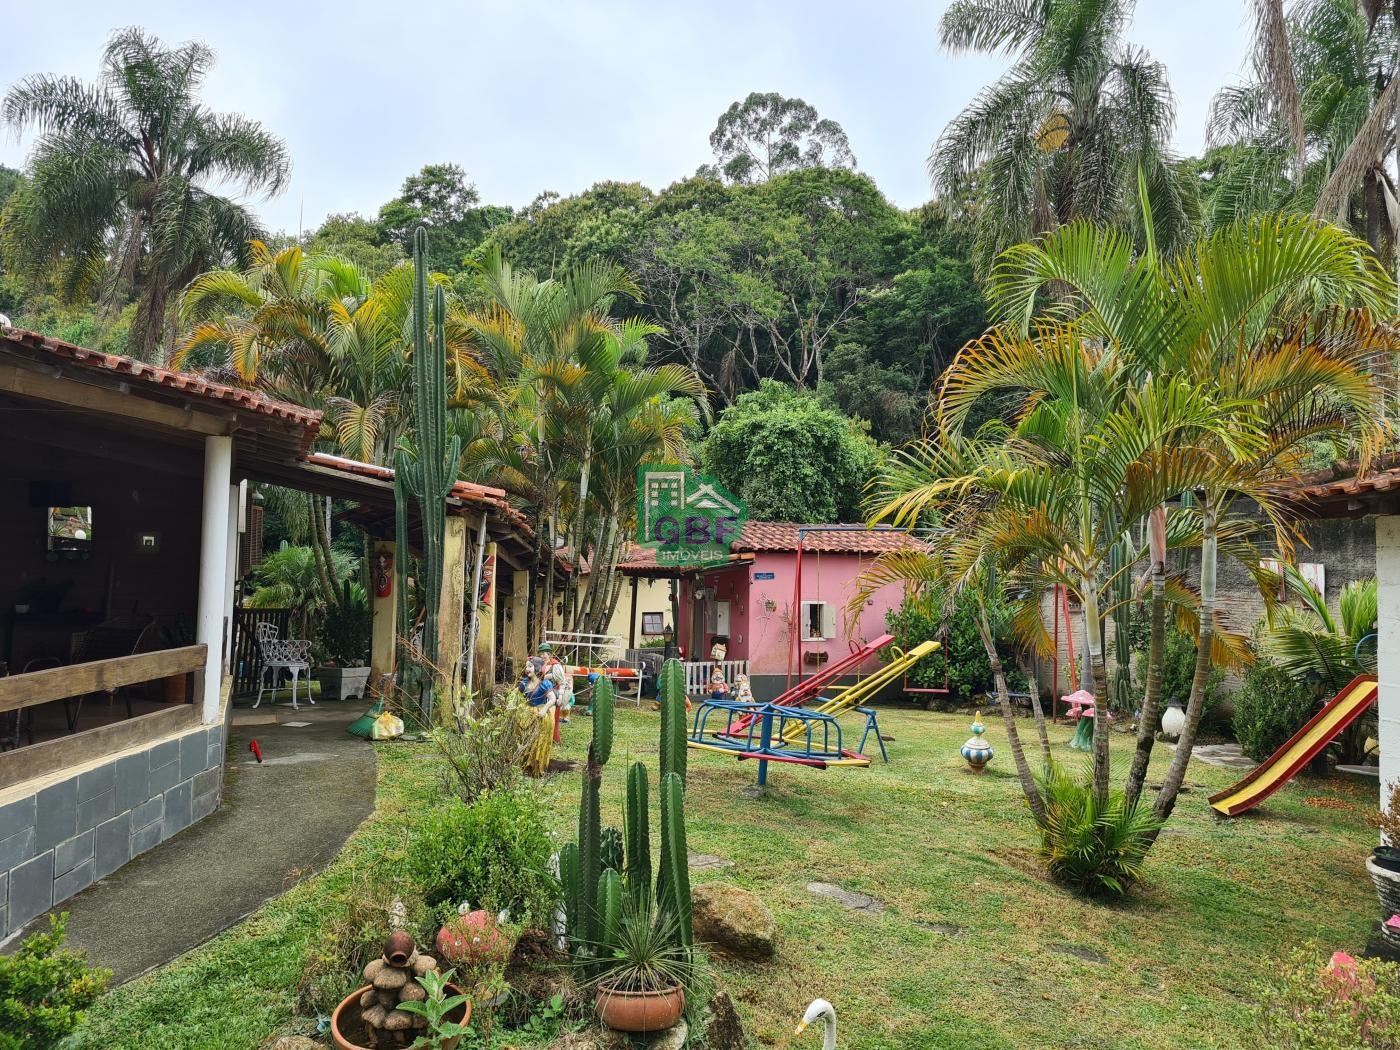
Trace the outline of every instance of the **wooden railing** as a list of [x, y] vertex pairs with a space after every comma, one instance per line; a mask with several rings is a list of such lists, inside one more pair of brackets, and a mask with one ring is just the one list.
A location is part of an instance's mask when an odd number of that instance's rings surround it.
[[0, 678], [0, 713], [12, 712], [41, 704], [99, 693], [109, 693], [128, 686], [183, 676], [186, 680], [186, 704], [176, 704], [142, 715], [21, 748], [0, 755], [0, 789], [30, 778], [42, 776], [120, 751], [197, 724], [202, 700], [207, 647], [202, 644], [69, 665]]

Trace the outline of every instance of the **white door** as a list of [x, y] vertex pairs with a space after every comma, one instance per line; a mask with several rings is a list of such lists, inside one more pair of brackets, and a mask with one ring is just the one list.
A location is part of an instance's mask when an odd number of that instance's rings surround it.
[[728, 636], [730, 632], [730, 601], [717, 601], [713, 604], [714, 612], [714, 626], [713, 633], [720, 635]]

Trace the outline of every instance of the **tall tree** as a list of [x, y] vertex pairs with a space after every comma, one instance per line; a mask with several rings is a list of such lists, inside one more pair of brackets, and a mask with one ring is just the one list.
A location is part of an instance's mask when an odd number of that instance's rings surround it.
[[4, 121], [17, 130], [35, 129], [40, 135], [27, 163], [28, 182], [9, 200], [0, 229], [6, 251], [15, 266], [37, 276], [52, 274], [59, 291], [73, 300], [99, 290], [115, 300], [133, 292], [139, 304], [128, 343], [134, 354], [159, 359], [172, 295], [202, 271], [220, 263], [247, 259], [247, 243], [260, 235], [256, 219], [246, 207], [212, 189], [230, 184], [243, 194], [274, 194], [284, 187], [291, 166], [282, 141], [240, 115], [212, 113], [200, 102], [199, 91], [216, 56], [206, 45], [192, 42], [169, 48], [139, 27], [116, 32], [104, 51], [101, 75], [96, 83], [48, 75], [28, 76], [9, 90], [0, 109]]
[[976, 231], [975, 260], [985, 269], [1001, 250], [1079, 218], [1108, 222], [1137, 221], [1136, 182], [1141, 169], [1150, 191], [1157, 243], [1167, 248], [1186, 235], [1193, 206], [1187, 182], [1169, 149], [1176, 109], [1164, 66], [1122, 38], [1133, 9], [1133, 0], [954, 0], [942, 16], [940, 41], [947, 50], [1002, 53], [1014, 56], [1012, 66], [1001, 78], [981, 90], [944, 131], [934, 146], [927, 165], [937, 191], [949, 200], [964, 200]]
[[480, 206], [480, 196], [475, 186], [467, 181], [465, 171], [457, 164], [429, 164], [404, 181], [400, 195], [381, 207], [378, 220], [383, 239], [400, 246], [406, 255], [410, 250], [414, 232], [420, 224], [432, 229], [428, 260], [433, 271], [451, 274], [461, 270], [467, 257], [493, 227], [511, 219], [510, 209], [498, 206]]
[[792, 170], [814, 167], [856, 168], [856, 161], [843, 128], [835, 120], [820, 117], [814, 106], [799, 98], [787, 98], [775, 92], [753, 92], [741, 101], [736, 101], [721, 115], [709, 140], [716, 159], [717, 171], [730, 181], [744, 183], [761, 182]]

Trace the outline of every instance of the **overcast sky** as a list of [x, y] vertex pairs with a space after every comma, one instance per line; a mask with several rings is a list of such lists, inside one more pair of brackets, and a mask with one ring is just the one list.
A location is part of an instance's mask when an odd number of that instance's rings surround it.
[[[34, 71], [95, 77], [100, 50], [113, 28], [138, 23], [170, 42], [201, 38], [220, 55], [204, 95], [211, 108], [243, 112], [286, 140], [295, 165], [290, 189], [277, 199], [252, 202], [273, 229], [313, 228], [328, 213], [358, 211], [371, 216], [425, 162], [462, 164], [486, 202], [523, 206], [544, 189], [569, 195], [607, 178], [661, 188], [710, 160], [708, 134], [728, 104], [757, 89], [801, 97], [844, 126], [859, 163], [893, 202], [910, 208], [931, 196], [924, 164], [931, 142], [962, 105], [1003, 67], [999, 60], [945, 55], [937, 45], [937, 25], [945, 2], [799, 0], [534, 2], [448, 0], [438, 4], [246, 0], [233, 6], [173, 0], [7, 3], [0, 21], [0, 88]], [[1167, 64], [1178, 99], [1177, 149], [1199, 152], [1209, 99], [1220, 85], [1240, 78], [1248, 39], [1245, 0], [1141, 0], [1129, 38]], [[0, 131], [0, 163], [19, 166], [30, 143]]]

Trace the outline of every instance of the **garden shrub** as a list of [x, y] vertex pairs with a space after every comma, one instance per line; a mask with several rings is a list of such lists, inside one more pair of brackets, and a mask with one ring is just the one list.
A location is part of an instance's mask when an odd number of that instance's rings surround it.
[[[1179, 701], [1184, 705], [1188, 701], [1194, 676], [1198, 650], [1195, 638], [1168, 622], [1164, 634], [1161, 703], [1162, 710], [1172, 701]], [[1223, 686], [1224, 672], [1217, 667], [1212, 667], [1208, 675], [1202, 704], [1201, 727], [1206, 729], [1227, 727], [1219, 725], [1216, 715], [1224, 694]], [[1144, 689], [1147, 677], [1147, 650], [1150, 643], [1145, 629], [1135, 644], [1138, 654], [1135, 666], [1135, 685], [1139, 691]]]
[[458, 795], [464, 803], [471, 804], [481, 796], [495, 790], [514, 788], [523, 779], [523, 761], [538, 735], [538, 716], [518, 690], [511, 690], [504, 700], [495, 704], [478, 716], [464, 715], [457, 719], [461, 730], [442, 728], [432, 731], [431, 739], [446, 760], [450, 769], [449, 791]]
[[[887, 613], [887, 629], [894, 637], [893, 646], [905, 651], [928, 639], [945, 641], [945, 649], [919, 661], [908, 673], [909, 685], [924, 688], [940, 688], [944, 685], [945, 662], [951, 654], [951, 666], [948, 670], [949, 695], [946, 699], [947, 706], [963, 706], [980, 701], [982, 695], [996, 690], [992, 670], [974, 620], [975, 608], [970, 601], [956, 600], [948, 625], [948, 638], [942, 639], [943, 623], [939, 614], [940, 602], [907, 599], [900, 607]], [[1027, 687], [1026, 678], [1015, 665], [1010, 633], [1010, 614], [999, 604], [991, 610], [992, 626], [1010, 691], [1023, 692]], [[881, 654], [886, 661], [893, 658], [893, 651], [889, 647]]]
[[1236, 738], [1245, 754], [1257, 761], [1265, 760], [1283, 744], [1316, 712], [1319, 698], [1317, 687], [1314, 683], [1299, 680], [1273, 664], [1260, 660], [1247, 673], [1242, 686], [1234, 695], [1234, 729]]
[[1256, 1045], [1274, 1050], [1354, 1050], [1358, 1048], [1400, 1048], [1400, 965], [1376, 959], [1357, 960], [1339, 951], [1327, 962], [1314, 944], [1295, 950], [1283, 965], [1271, 969], [1272, 976], [1261, 986], [1256, 1015], [1258, 1021]]
[[1129, 804], [1122, 790], [1112, 791], [1103, 805], [1096, 803], [1088, 772], [1081, 778], [1074, 778], [1054, 762], [1040, 780], [1046, 811], [1046, 822], [1042, 829], [1041, 851], [1053, 880], [1087, 896], [1123, 896], [1142, 877], [1146, 855], [1162, 823], [1154, 817], [1149, 804]]
[[62, 948], [68, 914], [50, 918], [50, 928], [27, 937], [12, 956], [0, 955], [0, 1050], [49, 1050], [81, 1024], [85, 1011], [104, 991], [110, 975], [108, 971], [89, 966], [81, 956]]
[[409, 860], [411, 872], [429, 905], [443, 918], [452, 916], [463, 901], [492, 912], [508, 909], [512, 921], [534, 927], [549, 921], [561, 897], [558, 882], [548, 869], [553, 847], [539, 799], [531, 792], [499, 789], [483, 794], [470, 806], [456, 799], [431, 811], [420, 825], [412, 841]]

